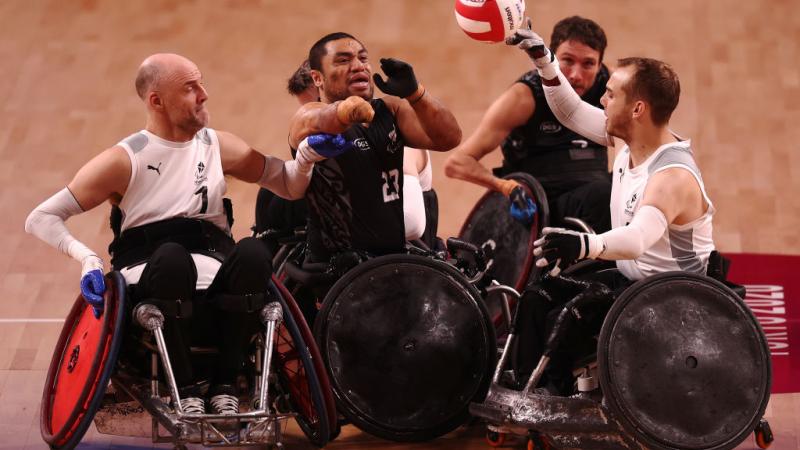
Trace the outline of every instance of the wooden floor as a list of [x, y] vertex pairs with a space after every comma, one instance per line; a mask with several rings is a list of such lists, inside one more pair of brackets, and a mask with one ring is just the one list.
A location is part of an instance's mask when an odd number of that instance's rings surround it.
[[[466, 135], [471, 134], [490, 102], [530, 65], [521, 52], [499, 45], [480, 44], [467, 39], [455, 24], [451, 0], [288, 0], [146, 0], [127, 2], [112, 0], [0, 0], [0, 235], [0, 415], [0, 448], [45, 448], [38, 431], [38, 407], [44, 374], [61, 324], [55, 321], [64, 317], [77, 289], [79, 265], [23, 232], [24, 218], [34, 206], [64, 186], [85, 160], [143, 126], [144, 109], [133, 90], [133, 76], [140, 61], [150, 53], [168, 51], [184, 54], [198, 63], [209, 87], [213, 127], [234, 132], [263, 152], [288, 157], [286, 142], [287, 123], [297, 104], [285, 92], [285, 82], [317, 38], [331, 31], [350, 31], [366, 43], [373, 59], [390, 56], [409, 61], [426, 88], [452, 108]], [[673, 121], [674, 131], [693, 140], [706, 185], [716, 206], [715, 240], [721, 251], [800, 254], [800, 63], [800, 15], [797, 0], [603, 0], [527, 1], [535, 28], [546, 35], [559, 18], [575, 14], [593, 18], [604, 27], [609, 37], [608, 64], [623, 56], [646, 55], [673, 63], [682, 80], [682, 99]], [[454, 235], [482, 190], [444, 178], [441, 167], [446, 154], [434, 156], [434, 183], [441, 201], [440, 235]], [[799, 449], [800, 397], [790, 394], [774, 396], [767, 413], [777, 437], [774, 449]], [[71, 232], [92, 248], [102, 252], [110, 240], [105, 206], [70, 220]], [[236, 207], [235, 237], [246, 236], [252, 220], [256, 188], [232, 181], [228, 189]], [[477, 427], [415, 448], [484, 448], [481, 430]], [[330, 448], [407, 448], [397, 444], [389, 445], [348, 429]], [[92, 429], [81, 448], [148, 448], [152, 444], [97, 435]], [[292, 438], [290, 448], [306, 448], [303, 439]], [[500, 156], [494, 154], [486, 163], [497, 164]]]

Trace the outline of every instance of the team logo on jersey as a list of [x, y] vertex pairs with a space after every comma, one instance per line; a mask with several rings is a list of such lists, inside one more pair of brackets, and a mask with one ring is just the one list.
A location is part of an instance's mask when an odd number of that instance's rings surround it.
[[160, 168], [162, 163], [160, 162], [159, 161], [158, 166], [147, 165], [147, 170], [151, 170], [155, 171], [160, 177]]
[[638, 197], [638, 193], [634, 192], [632, 196], [626, 203], [625, 214], [632, 217], [634, 213], [633, 213]]
[[195, 184], [198, 185], [202, 183], [207, 180], [207, 176], [205, 172], [205, 164], [201, 161], [197, 163], [195, 174]]
[[367, 151], [371, 149], [371, 147], [368, 141], [364, 138], [358, 138], [353, 141], [353, 145], [357, 148], [362, 151]]
[[540, 131], [544, 133], [551, 134], [557, 133], [563, 129], [560, 124], [556, 122], [548, 121], [543, 121], [540, 125]]
[[403, 147], [402, 143], [398, 140], [397, 131], [394, 125], [392, 129], [387, 136], [389, 140], [387, 147], [387, 151], [392, 154], [393, 154], [399, 150]]

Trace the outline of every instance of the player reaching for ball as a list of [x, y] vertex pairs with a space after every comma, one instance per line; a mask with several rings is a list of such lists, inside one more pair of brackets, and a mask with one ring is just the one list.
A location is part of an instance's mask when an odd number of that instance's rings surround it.
[[[508, 88], [488, 109], [475, 132], [458, 147], [445, 163], [445, 174], [449, 177], [465, 180], [502, 193], [507, 196], [525, 194], [516, 181], [498, 178], [513, 172], [524, 172], [532, 175], [544, 186], [553, 224], [560, 224], [564, 216], [580, 218], [599, 233], [610, 229], [610, 219], [608, 207], [611, 187], [606, 146], [595, 143], [561, 125], [546, 102], [540, 77], [535, 70], [526, 73]], [[601, 107], [600, 100], [610, 73], [602, 63], [607, 40], [603, 29], [594, 21], [576, 16], [560, 20], [553, 29], [551, 44], [562, 70], [570, 84], [582, 99], [594, 106]], [[494, 174], [478, 161], [498, 148], [499, 144], [504, 158], [502, 167], [494, 169]], [[536, 212], [531, 208], [518, 208], [512, 201], [512, 216], [525, 223]]]

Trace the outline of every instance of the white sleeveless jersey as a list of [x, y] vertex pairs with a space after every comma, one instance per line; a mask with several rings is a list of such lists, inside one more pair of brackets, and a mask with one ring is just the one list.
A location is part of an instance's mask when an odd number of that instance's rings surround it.
[[637, 280], [662, 272], [680, 270], [700, 274], [705, 274], [710, 253], [714, 250], [712, 235], [712, 219], [715, 209], [707, 194], [698, 168], [695, 162], [689, 140], [662, 145], [643, 163], [634, 168], [630, 168], [630, 152], [628, 146], [620, 151], [614, 163], [611, 199], [611, 217], [612, 229], [629, 224], [640, 205], [649, 177], [657, 172], [670, 168], [681, 168], [690, 172], [699, 184], [703, 197], [708, 205], [706, 213], [692, 222], [682, 225], [670, 224], [658, 241], [641, 256], [633, 260], [617, 260], [617, 266], [621, 273], [630, 279]]
[[[222, 168], [218, 138], [214, 129], [204, 128], [197, 133], [193, 139], [187, 142], [174, 142], [165, 140], [145, 130], [135, 133], [117, 144], [126, 151], [131, 161], [131, 175], [126, 192], [119, 205], [122, 212], [121, 231], [127, 229], [171, 218], [187, 218], [202, 219], [214, 224], [230, 235], [222, 198], [227, 190]], [[198, 271], [197, 289], [204, 289], [209, 286], [220, 266], [220, 262], [206, 255], [192, 254]], [[141, 264], [121, 270], [129, 284], [137, 283], [145, 264]]]
[[432, 187], [432, 168], [430, 152], [429, 150], [425, 150], [426, 154], [426, 162], [425, 166], [422, 171], [419, 172], [419, 181], [423, 192], [431, 191]]

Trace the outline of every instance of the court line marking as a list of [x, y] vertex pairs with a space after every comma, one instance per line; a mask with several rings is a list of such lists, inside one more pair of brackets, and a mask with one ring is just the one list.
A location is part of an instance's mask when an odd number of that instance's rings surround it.
[[62, 319], [54, 318], [0, 318], [0, 324], [3, 323], [57, 323], [64, 322], [65, 319], [61, 318]]

